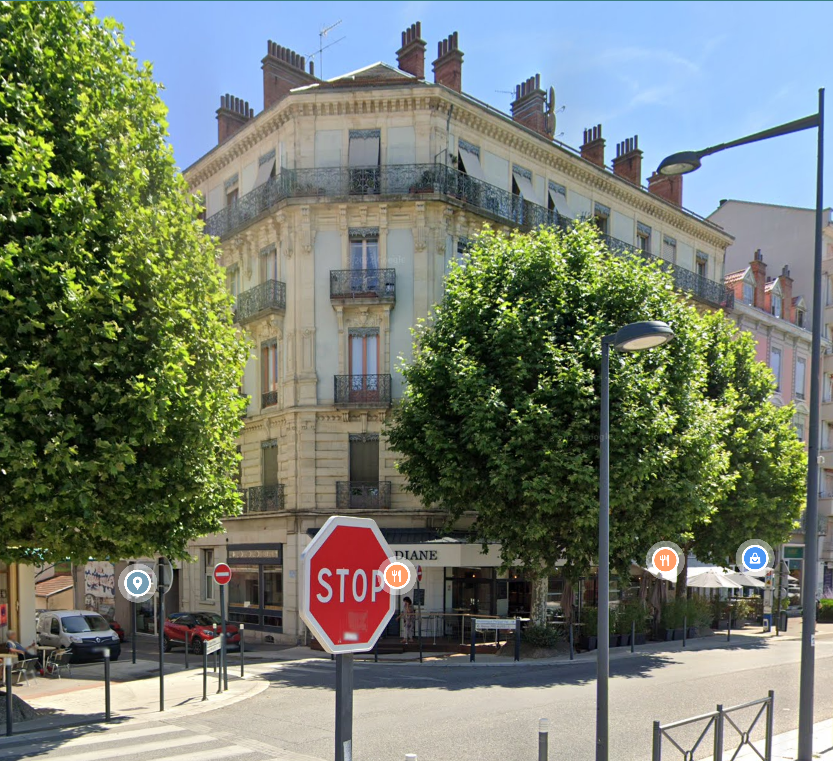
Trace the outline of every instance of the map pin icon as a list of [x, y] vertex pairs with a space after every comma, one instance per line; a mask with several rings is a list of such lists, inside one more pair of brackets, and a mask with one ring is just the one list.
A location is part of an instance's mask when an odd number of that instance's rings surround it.
[[142, 579], [137, 575], [133, 577], [133, 584], [135, 588], [136, 586], [137, 592], [142, 585]]

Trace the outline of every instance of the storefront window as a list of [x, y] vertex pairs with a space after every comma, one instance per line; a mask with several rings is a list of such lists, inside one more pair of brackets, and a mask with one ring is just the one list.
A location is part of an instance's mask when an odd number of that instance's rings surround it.
[[282, 610], [283, 602], [282, 575], [282, 567], [278, 566], [263, 566], [264, 590], [264, 598], [263, 607], [266, 609], [273, 609]]
[[229, 606], [251, 607], [259, 608], [259, 565], [235, 565], [229, 585]]
[[229, 619], [257, 630], [280, 630], [282, 626], [283, 588], [282, 545], [233, 545], [228, 548], [228, 561], [232, 569], [232, 577], [229, 587]]
[[451, 568], [450, 580], [452, 584], [452, 609], [457, 612], [488, 615], [494, 613], [494, 569], [473, 567], [467, 568]]

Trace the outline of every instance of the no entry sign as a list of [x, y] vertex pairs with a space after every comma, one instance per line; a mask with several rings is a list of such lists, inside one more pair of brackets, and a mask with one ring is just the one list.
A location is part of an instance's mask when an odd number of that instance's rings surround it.
[[327, 652], [338, 654], [369, 651], [395, 611], [395, 601], [385, 583], [383, 572], [386, 562], [395, 556], [372, 519], [332, 516], [322, 527], [302, 554], [301, 605], [300, 615], [318, 641]]
[[231, 570], [229, 565], [225, 563], [218, 563], [214, 568], [213, 573], [213, 577], [217, 584], [223, 586], [228, 584], [231, 579]]

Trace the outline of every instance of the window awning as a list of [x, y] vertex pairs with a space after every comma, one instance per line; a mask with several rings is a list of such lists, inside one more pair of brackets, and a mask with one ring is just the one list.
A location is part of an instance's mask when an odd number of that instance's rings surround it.
[[474, 178], [485, 182], [486, 180], [479, 158], [474, 152], [467, 150], [461, 143], [459, 146], [459, 155], [462, 162], [465, 173]]
[[565, 195], [550, 187], [549, 192], [549, 196], [556, 211], [562, 216], [569, 219], [574, 219], [575, 215], [568, 204]]
[[546, 203], [538, 195], [530, 179], [520, 171], [513, 169], [513, 177], [524, 199], [538, 205], [546, 208]]
[[377, 131], [375, 134], [363, 135], [350, 134], [348, 158], [349, 167], [379, 167], [380, 145], [380, 136]]
[[264, 184], [271, 177], [276, 161], [274, 154], [272, 157], [260, 165], [257, 174], [254, 186], [256, 188]]

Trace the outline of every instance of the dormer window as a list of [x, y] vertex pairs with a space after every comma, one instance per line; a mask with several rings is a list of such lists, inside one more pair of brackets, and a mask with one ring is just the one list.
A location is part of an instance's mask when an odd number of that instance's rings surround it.
[[804, 310], [798, 309], [796, 311], [796, 326], [803, 328], [805, 327], [805, 319], [806, 319]]
[[749, 305], [752, 305], [754, 301], [754, 285], [747, 283], [743, 283], [743, 302]]
[[772, 295], [771, 310], [771, 314], [778, 318], [782, 318], [782, 299], [780, 295], [773, 293]]

